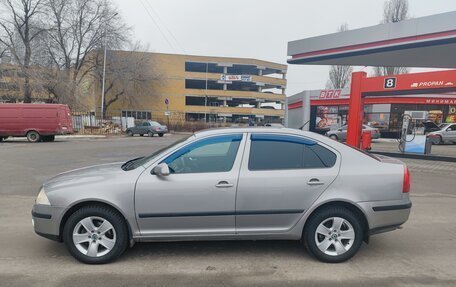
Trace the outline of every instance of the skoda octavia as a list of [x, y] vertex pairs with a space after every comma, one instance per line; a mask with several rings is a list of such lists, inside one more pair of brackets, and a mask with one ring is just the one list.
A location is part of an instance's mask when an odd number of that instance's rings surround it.
[[317, 134], [284, 128], [233, 128], [202, 131], [150, 155], [125, 162], [100, 165], [75, 170], [60, 174], [44, 183], [37, 197], [32, 213], [35, 232], [44, 237], [64, 242], [70, 253], [77, 259], [85, 263], [106, 263], [115, 259], [136, 242], [156, 241], [205, 240], [259, 240], [264, 239], [301, 240], [311, 255], [324, 262], [342, 262], [355, 255], [364, 241], [368, 242], [370, 235], [396, 229], [408, 219], [411, 208], [409, 196], [410, 181], [408, 169], [402, 162], [390, 158], [370, 155]]

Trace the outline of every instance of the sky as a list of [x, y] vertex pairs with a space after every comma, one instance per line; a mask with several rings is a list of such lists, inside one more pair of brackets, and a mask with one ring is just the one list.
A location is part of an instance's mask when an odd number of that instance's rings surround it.
[[[350, 30], [379, 24], [382, 17], [384, 0], [228, 0], [113, 0], [118, 7], [121, 15], [128, 25], [132, 27], [133, 38], [147, 44], [150, 51], [154, 52], [199, 55], [252, 58], [286, 64], [287, 56], [287, 43], [291, 41], [335, 32], [340, 25], [346, 23]], [[304, 90], [325, 88], [328, 78], [329, 66], [288, 65], [287, 83], [286, 95], [289, 96]], [[456, 10], [456, 0], [409, 0], [410, 17], [421, 17]]]

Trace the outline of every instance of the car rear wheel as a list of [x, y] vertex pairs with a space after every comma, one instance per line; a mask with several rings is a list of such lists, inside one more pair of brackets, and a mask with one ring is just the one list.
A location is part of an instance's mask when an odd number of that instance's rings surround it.
[[117, 212], [107, 207], [96, 205], [80, 208], [70, 216], [65, 224], [63, 232], [63, 237], [65, 244], [71, 255], [81, 262], [89, 264], [102, 264], [110, 262], [118, 258], [126, 249], [128, 245], [128, 231], [124, 218]]
[[160, 136], [158, 137], [163, 137], [164, 134], [162, 133], [157, 134]]
[[314, 257], [323, 262], [334, 263], [342, 262], [348, 260], [356, 254], [361, 246], [363, 239], [363, 229], [360, 219], [348, 209], [340, 207], [332, 207], [318, 211], [309, 218], [304, 231], [304, 242], [308, 250]]
[[131, 130], [127, 130], [127, 135], [131, 137], [132, 136], [134, 135], [132, 131]]
[[26, 136], [28, 141], [33, 143], [38, 142], [41, 140], [41, 137], [39, 133], [35, 131], [29, 131]]
[[152, 132], [148, 132], [148, 136], [151, 137], [155, 136], [154, 135], [154, 133]]
[[329, 136], [331, 139], [338, 141], [339, 140], [337, 135], [333, 134]]

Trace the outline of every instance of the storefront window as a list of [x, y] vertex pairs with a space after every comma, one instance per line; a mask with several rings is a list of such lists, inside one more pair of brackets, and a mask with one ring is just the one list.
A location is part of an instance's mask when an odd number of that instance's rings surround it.
[[316, 129], [317, 130], [321, 131], [325, 131], [330, 130], [333, 125], [337, 126], [338, 122], [338, 106], [317, 106]]
[[364, 116], [364, 123], [372, 127], [378, 128], [381, 131], [388, 131], [389, 127], [390, 118], [390, 114], [388, 113], [365, 113]]
[[372, 104], [368, 105], [365, 105], [364, 108], [364, 112], [367, 113], [389, 113], [391, 109], [391, 104]]

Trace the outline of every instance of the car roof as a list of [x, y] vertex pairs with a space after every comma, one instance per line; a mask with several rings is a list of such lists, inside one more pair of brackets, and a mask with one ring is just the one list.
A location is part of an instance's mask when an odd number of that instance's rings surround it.
[[228, 127], [226, 128], [218, 128], [202, 130], [194, 133], [194, 136], [198, 138], [203, 137], [214, 135], [223, 134], [250, 133], [269, 133], [288, 134], [304, 136], [310, 137], [320, 141], [325, 142], [333, 141], [332, 139], [316, 133], [307, 131], [304, 131], [297, 129], [274, 127]]

